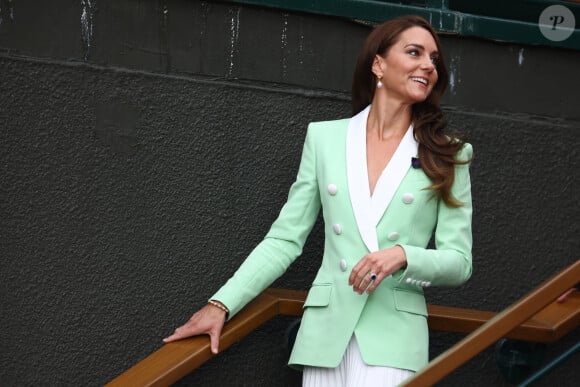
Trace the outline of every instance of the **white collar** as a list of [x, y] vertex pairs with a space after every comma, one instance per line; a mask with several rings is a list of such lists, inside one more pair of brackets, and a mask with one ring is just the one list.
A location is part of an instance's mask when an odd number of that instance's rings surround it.
[[404, 177], [411, 166], [411, 158], [417, 156], [418, 145], [414, 138], [412, 123], [408, 128], [391, 159], [378, 180], [372, 198], [370, 194], [367, 165], [366, 148], [366, 125], [370, 109], [370, 105], [351, 119], [348, 128], [346, 150], [347, 175], [350, 198], [359, 231], [364, 242], [371, 253], [379, 249], [376, 228]]

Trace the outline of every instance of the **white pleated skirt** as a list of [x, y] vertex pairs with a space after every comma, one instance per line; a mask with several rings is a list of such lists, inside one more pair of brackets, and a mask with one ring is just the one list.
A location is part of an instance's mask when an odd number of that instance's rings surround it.
[[396, 386], [404, 381], [414, 375], [413, 371], [402, 369], [383, 366], [370, 366], [365, 364], [362, 357], [354, 334], [351, 339], [340, 364], [335, 368], [329, 368], [305, 366], [303, 372], [303, 387], [391, 387]]

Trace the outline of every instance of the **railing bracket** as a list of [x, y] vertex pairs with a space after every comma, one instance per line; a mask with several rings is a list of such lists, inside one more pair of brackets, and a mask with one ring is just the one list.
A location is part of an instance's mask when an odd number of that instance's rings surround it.
[[538, 343], [523, 341], [506, 339], [502, 339], [497, 342], [495, 355], [497, 365], [505, 380], [512, 384], [516, 384], [522, 381], [534, 372], [542, 363], [544, 356], [546, 345], [542, 343]]

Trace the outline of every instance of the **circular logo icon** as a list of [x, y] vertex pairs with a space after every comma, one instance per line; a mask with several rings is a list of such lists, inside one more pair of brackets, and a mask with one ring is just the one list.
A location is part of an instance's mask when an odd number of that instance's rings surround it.
[[552, 41], [562, 41], [571, 36], [575, 28], [575, 18], [573, 13], [567, 7], [560, 5], [552, 5], [543, 10], [539, 18], [539, 28], [542, 34], [548, 39]]

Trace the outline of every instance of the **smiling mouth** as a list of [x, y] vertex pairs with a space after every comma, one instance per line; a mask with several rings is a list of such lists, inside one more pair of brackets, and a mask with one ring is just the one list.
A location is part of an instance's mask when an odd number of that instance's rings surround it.
[[428, 81], [426, 79], [418, 77], [412, 77], [411, 79], [416, 82], [418, 82], [424, 85], [425, 86], [429, 85], [428, 84]]

